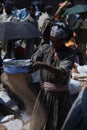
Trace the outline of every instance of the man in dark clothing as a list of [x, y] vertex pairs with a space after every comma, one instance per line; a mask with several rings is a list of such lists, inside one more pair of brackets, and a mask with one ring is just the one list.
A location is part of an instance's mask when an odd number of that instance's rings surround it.
[[72, 106], [72, 107], [67, 117], [61, 130], [87, 130], [87, 80], [84, 84], [82, 89], [79, 95], [76, 100]]

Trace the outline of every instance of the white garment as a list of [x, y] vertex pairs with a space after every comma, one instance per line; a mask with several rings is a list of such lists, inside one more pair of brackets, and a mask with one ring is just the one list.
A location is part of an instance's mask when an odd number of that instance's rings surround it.
[[6, 14], [4, 9], [3, 8], [3, 12], [0, 16], [0, 22], [5, 22], [5, 20]]
[[[83, 81], [87, 80], [87, 78], [84, 77], [87, 77], [87, 65], [84, 65], [80, 66], [79, 64], [75, 63], [77, 65], [77, 69], [79, 73], [72, 73], [72, 77], [74, 77], [70, 80], [69, 90], [70, 90], [71, 95], [74, 95], [79, 93], [81, 89], [81, 81]], [[80, 78], [77, 80], [72, 79], [75, 77], [81, 77], [81, 76], [85, 78]]]
[[38, 22], [38, 27], [39, 31], [43, 32], [42, 31], [42, 30], [44, 23], [46, 19], [51, 19], [52, 16], [50, 16], [45, 12], [46, 13], [41, 13], [43, 14], [39, 17]]
[[27, 17], [24, 17], [26, 18], [20, 21], [22, 21], [31, 22], [35, 24], [36, 24], [36, 22], [34, 18], [30, 16], [30, 15], [29, 13]]
[[69, 90], [71, 95], [74, 95], [79, 93], [81, 89], [81, 82], [73, 79], [70, 80]]
[[87, 65], [84, 65], [80, 66], [80, 64], [77, 68], [77, 69], [81, 75], [82, 74], [87, 75]]
[[6, 10], [3, 10], [3, 14], [1, 15], [0, 16], [0, 22], [7, 22], [14, 21], [18, 21], [18, 19], [17, 18], [12, 16], [13, 15], [7, 15], [5, 11]]

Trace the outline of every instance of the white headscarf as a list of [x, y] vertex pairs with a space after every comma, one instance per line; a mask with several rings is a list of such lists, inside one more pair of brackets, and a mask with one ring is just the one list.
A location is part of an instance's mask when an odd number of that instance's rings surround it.
[[58, 22], [57, 24], [53, 25], [51, 29], [50, 36], [61, 38], [64, 38], [62, 39], [67, 38], [67, 32], [65, 31], [66, 27], [65, 26], [62, 22]]

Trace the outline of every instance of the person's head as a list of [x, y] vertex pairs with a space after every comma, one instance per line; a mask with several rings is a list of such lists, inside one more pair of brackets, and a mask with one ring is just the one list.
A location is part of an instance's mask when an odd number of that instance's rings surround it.
[[71, 30], [68, 26], [61, 22], [59, 22], [57, 23], [51, 27], [50, 37], [50, 41], [51, 41], [54, 48], [57, 49], [64, 45], [66, 41], [70, 40], [72, 38], [73, 34]]
[[9, 16], [12, 12], [12, 10], [14, 6], [13, 2], [7, 0], [4, 5], [5, 9], [5, 11]]
[[44, 10], [46, 11], [44, 12], [46, 12], [50, 15], [52, 15], [53, 11], [53, 7], [51, 5], [47, 5]]
[[27, 7], [27, 11], [28, 10], [30, 15], [33, 16], [35, 16], [36, 9], [34, 5], [31, 5]]

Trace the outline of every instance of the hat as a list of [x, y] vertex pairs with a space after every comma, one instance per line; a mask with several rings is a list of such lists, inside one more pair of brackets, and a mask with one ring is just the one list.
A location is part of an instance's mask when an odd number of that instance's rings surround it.
[[52, 26], [50, 34], [50, 36], [57, 37], [61, 39], [63, 39], [67, 38], [67, 34], [65, 24], [61, 22], [60, 22], [56, 23], [56, 24]]

